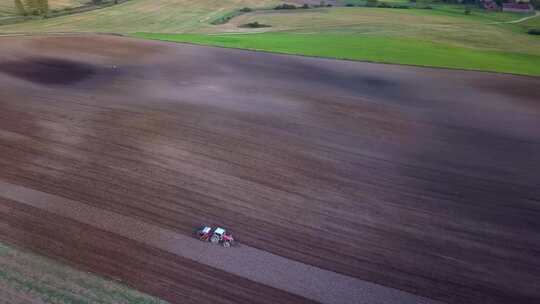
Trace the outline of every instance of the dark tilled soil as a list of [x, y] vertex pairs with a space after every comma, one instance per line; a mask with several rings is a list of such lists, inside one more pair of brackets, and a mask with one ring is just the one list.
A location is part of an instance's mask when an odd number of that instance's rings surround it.
[[90, 272], [97, 272], [150, 293], [154, 293], [173, 303], [265, 303], [314, 303], [303, 298], [250, 281], [165, 252], [103, 231], [35, 208], [24, 206], [10, 200], [0, 199], [0, 218], [7, 226], [2, 231], [2, 238], [13, 244], [27, 247], [33, 251], [50, 255], [61, 261]]
[[[110, 37], [1, 38], [0, 59], [0, 179], [134, 217], [187, 234], [202, 223], [223, 225], [234, 231], [242, 243], [326, 269], [452, 303], [537, 303], [540, 299], [540, 221], [540, 105], [538, 98], [540, 79], [483, 73], [427, 69], [296, 57]], [[4, 200], [0, 206], [0, 238], [89, 270], [122, 279], [136, 287], [175, 302], [198, 298], [198, 303], [265, 302], [265, 296], [254, 297], [247, 285], [282, 302], [297, 302], [306, 300], [166, 253], [83, 225]], [[44, 60], [91, 68], [91, 75], [51, 83], [44, 75], [56, 73], [67, 64], [46, 65], [51, 71], [40, 74], [27, 66]], [[230, 288], [203, 288], [226, 281]], [[77, 67], [66, 72], [80, 74]], [[202, 285], [194, 284], [185, 273]]]
[[33, 57], [20, 60], [3, 63], [0, 69], [3, 72], [9, 75], [29, 81], [49, 85], [65, 85], [81, 81], [91, 76], [95, 73], [94, 69], [89, 65], [71, 61], [53, 58], [48, 58]]

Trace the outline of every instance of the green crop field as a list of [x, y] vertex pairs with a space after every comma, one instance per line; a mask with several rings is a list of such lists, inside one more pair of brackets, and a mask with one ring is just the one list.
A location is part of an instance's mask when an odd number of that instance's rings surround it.
[[259, 6], [267, 6], [277, 3], [273, 0], [202, 0], [198, 1], [186, 0], [132, 0], [114, 6], [83, 13], [41, 20], [35, 20], [17, 24], [0, 27], [0, 32], [31, 32], [35, 33], [44, 32], [90, 32], [125, 33], [141, 31], [168, 32], [181, 32], [192, 31], [211, 26], [210, 22], [222, 15], [237, 8]]
[[72, 303], [90, 303], [117, 304], [124, 303], [153, 304], [167, 304], [166, 302], [131, 289], [115, 282], [103, 279], [85, 272], [79, 271], [57, 263], [46, 258], [29, 253], [0, 243], [0, 287], [3, 303], [53, 303], [57, 304]]
[[[528, 15], [485, 11], [472, 7], [470, 14], [465, 14], [465, 5], [450, 5], [432, 4], [432, 9], [418, 9], [410, 2], [411, 9], [370, 8], [364, 7], [342, 7], [288, 10], [259, 9], [236, 17], [224, 24], [212, 25], [213, 21], [243, 7], [258, 8], [270, 8], [280, 2], [275, 0], [202, 0], [198, 1], [182, 0], [131, 0], [122, 4], [85, 13], [0, 26], [0, 33], [85, 32], [98, 32], [132, 34], [138, 37], [280, 52], [284, 53], [392, 63], [504, 72], [540, 76], [540, 37], [526, 34], [528, 29], [540, 27], [540, 16], [516, 23], [510, 23]], [[253, 22], [258, 22], [271, 27], [252, 29], [241, 25]], [[392, 0], [407, 4], [404, 0]]]

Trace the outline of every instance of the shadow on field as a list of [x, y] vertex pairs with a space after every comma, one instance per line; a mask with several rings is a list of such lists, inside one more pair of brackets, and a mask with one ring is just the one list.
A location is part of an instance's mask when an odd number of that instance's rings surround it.
[[47, 85], [67, 85], [81, 81], [92, 76], [97, 72], [94, 66], [84, 63], [62, 59], [43, 57], [34, 57], [29, 59], [21, 60], [11, 61], [0, 64], [0, 71], [14, 77], [20, 78], [35, 83]]

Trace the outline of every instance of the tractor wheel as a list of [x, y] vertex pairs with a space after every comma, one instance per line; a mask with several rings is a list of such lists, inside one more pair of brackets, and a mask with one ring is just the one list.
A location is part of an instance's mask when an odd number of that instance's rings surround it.
[[223, 247], [229, 248], [231, 245], [232, 244], [228, 241], [224, 242], [223, 243]]
[[210, 242], [215, 244], [219, 243], [220, 239], [219, 236], [215, 235], [214, 235], [210, 238]]

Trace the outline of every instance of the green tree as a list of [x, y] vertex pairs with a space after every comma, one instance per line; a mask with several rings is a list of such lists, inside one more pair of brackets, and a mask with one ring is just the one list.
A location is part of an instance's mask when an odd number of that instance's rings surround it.
[[39, 0], [39, 4], [40, 10], [42, 14], [47, 14], [49, 11], [49, 5], [48, 0]]
[[25, 5], [26, 11], [34, 15], [43, 15], [48, 13], [49, 9], [49, 7], [48, 0], [25, 0]]
[[432, 1], [430, 0], [417, 0], [416, 2], [416, 6], [419, 8], [431, 8]]
[[378, 5], [378, 1], [376, 0], [367, 0], [366, 5], [366, 6], [371, 7], [376, 7]]

